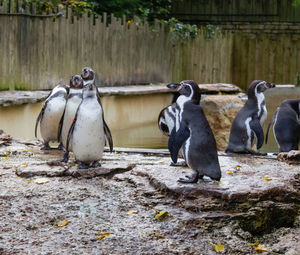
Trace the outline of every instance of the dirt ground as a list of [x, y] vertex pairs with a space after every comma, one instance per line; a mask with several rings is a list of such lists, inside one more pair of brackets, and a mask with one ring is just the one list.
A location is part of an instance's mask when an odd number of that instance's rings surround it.
[[266, 254], [282, 254], [293, 255], [300, 254], [299, 187], [299, 167], [280, 162], [272, 158], [235, 158], [219, 156], [223, 178], [219, 184], [206, 179], [195, 184], [183, 185], [175, 181], [190, 170], [186, 168], [169, 167], [170, 160], [166, 153], [133, 153], [125, 150], [113, 153], [105, 153], [102, 163], [103, 168], [84, 172], [78, 171], [73, 157], [67, 165], [52, 163], [61, 157], [62, 153], [56, 150], [45, 152], [39, 150], [38, 141], [13, 141], [0, 146], [0, 254], [163, 254], [255, 254], [259, 252]]

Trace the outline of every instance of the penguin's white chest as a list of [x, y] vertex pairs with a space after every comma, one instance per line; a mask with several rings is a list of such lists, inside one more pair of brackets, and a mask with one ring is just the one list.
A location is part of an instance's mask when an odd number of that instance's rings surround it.
[[97, 100], [88, 99], [88, 100], [83, 101], [79, 108], [77, 115], [77, 119], [75, 125], [72, 137], [72, 149], [75, 156], [77, 160], [84, 162], [89, 163], [100, 160], [102, 158], [105, 141], [105, 137], [104, 133], [102, 113], [102, 109]]
[[58, 129], [60, 120], [63, 114], [66, 103], [66, 99], [63, 97], [56, 97], [49, 100], [42, 119], [40, 125], [40, 129], [41, 135], [44, 140], [44, 142], [55, 141], [59, 140], [58, 139]]
[[[74, 118], [79, 105], [81, 103], [82, 99], [80, 96], [74, 96], [67, 100], [67, 102], [65, 112], [62, 129], [61, 138], [63, 146], [66, 147], [67, 138], [69, 130]], [[68, 149], [71, 150], [71, 148]]]

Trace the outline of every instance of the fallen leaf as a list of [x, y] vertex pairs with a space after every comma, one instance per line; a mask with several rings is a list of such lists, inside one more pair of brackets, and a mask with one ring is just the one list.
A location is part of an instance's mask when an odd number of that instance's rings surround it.
[[33, 150], [29, 149], [28, 152], [35, 152]]
[[218, 245], [213, 245], [213, 249], [217, 252], [223, 253], [225, 250], [225, 249], [224, 245], [220, 244], [216, 244]]
[[231, 175], [232, 173], [233, 175], [233, 171], [227, 171], [226, 173]]
[[259, 244], [259, 242], [257, 241], [254, 243], [248, 243], [248, 245], [253, 247], [254, 246], [258, 246]]
[[265, 179], [263, 180], [270, 181], [273, 179], [267, 177], [262, 177]]
[[6, 157], [3, 159], [7, 160], [10, 158]]
[[34, 179], [34, 183], [38, 184], [39, 185], [44, 184], [49, 182], [49, 179], [45, 178], [36, 178], [38, 179]]
[[157, 214], [155, 216], [156, 219], [162, 219], [166, 217], [167, 215], [168, 217], [168, 213], [169, 214], [167, 210], [165, 211], [161, 211]]
[[96, 237], [96, 239], [101, 240], [106, 237], [113, 235], [107, 232], [103, 232], [105, 233], [100, 233], [98, 237]]
[[139, 212], [136, 210], [130, 210], [126, 213], [129, 215], [133, 214], [137, 214]]
[[59, 227], [62, 227], [68, 225], [69, 221], [68, 220], [64, 220], [57, 223], [58, 228]]
[[26, 165], [30, 164], [25, 162], [23, 163], [22, 164], [22, 165]]
[[262, 245], [255, 246], [253, 247], [255, 251], [260, 252], [258, 253], [267, 252], [269, 251], [264, 247], [263, 243]]

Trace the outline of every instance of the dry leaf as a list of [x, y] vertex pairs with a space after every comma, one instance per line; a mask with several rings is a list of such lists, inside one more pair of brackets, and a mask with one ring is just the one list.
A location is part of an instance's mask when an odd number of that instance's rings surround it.
[[64, 220], [57, 223], [58, 228], [59, 227], [62, 227], [68, 225], [69, 221], [68, 220]]
[[254, 246], [258, 246], [259, 244], [259, 242], [257, 241], [254, 243], [248, 243], [248, 245], [253, 247]]
[[225, 250], [225, 249], [224, 245], [220, 244], [216, 244], [218, 245], [213, 245], [213, 249], [217, 252], [223, 253]]
[[265, 179], [263, 180], [270, 181], [273, 179], [267, 177], [262, 177]]
[[259, 246], [255, 246], [253, 247], [255, 251], [260, 252], [258, 253], [267, 252], [269, 251], [263, 246], [265, 245], [257, 245]]
[[44, 184], [49, 182], [49, 179], [45, 178], [36, 178], [38, 179], [34, 179], [34, 183], [38, 184], [39, 185]]
[[126, 213], [129, 215], [133, 214], [137, 214], [139, 212], [136, 210], [130, 210]]
[[231, 175], [232, 173], [233, 175], [233, 171], [227, 171], [226, 173]]
[[6, 157], [3, 159], [7, 160], [10, 158]]
[[23, 163], [22, 164], [22, 165], [26, 165], [30, 164], [25, 162]]
[[100, 233], [98, 237], [96, 237], [96, 239], [101, 240], [106, 237], [111, 236], [111, 234], [107, 232], [103, 232], [105, 233]]
[[167, 217], [169, 213], [167, 212], [169, 211], [160, 211], [159, 213], [155, 215], [155, 218], [158, 219], [162, 219], [166, 217], [166, 215]]

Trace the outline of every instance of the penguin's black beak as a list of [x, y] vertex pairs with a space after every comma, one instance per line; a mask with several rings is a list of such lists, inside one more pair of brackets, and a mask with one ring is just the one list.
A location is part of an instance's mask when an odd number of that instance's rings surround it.
[[169, 83], [171, 84], [167, 84], [167, 87], [170, 89], [175, 89], [179, 88], [180, 84], [178, 83]]
[[265, 86], [267, 87], [265, 88], [273, 88], [277, 86], [273, 83], [266, 82]]

